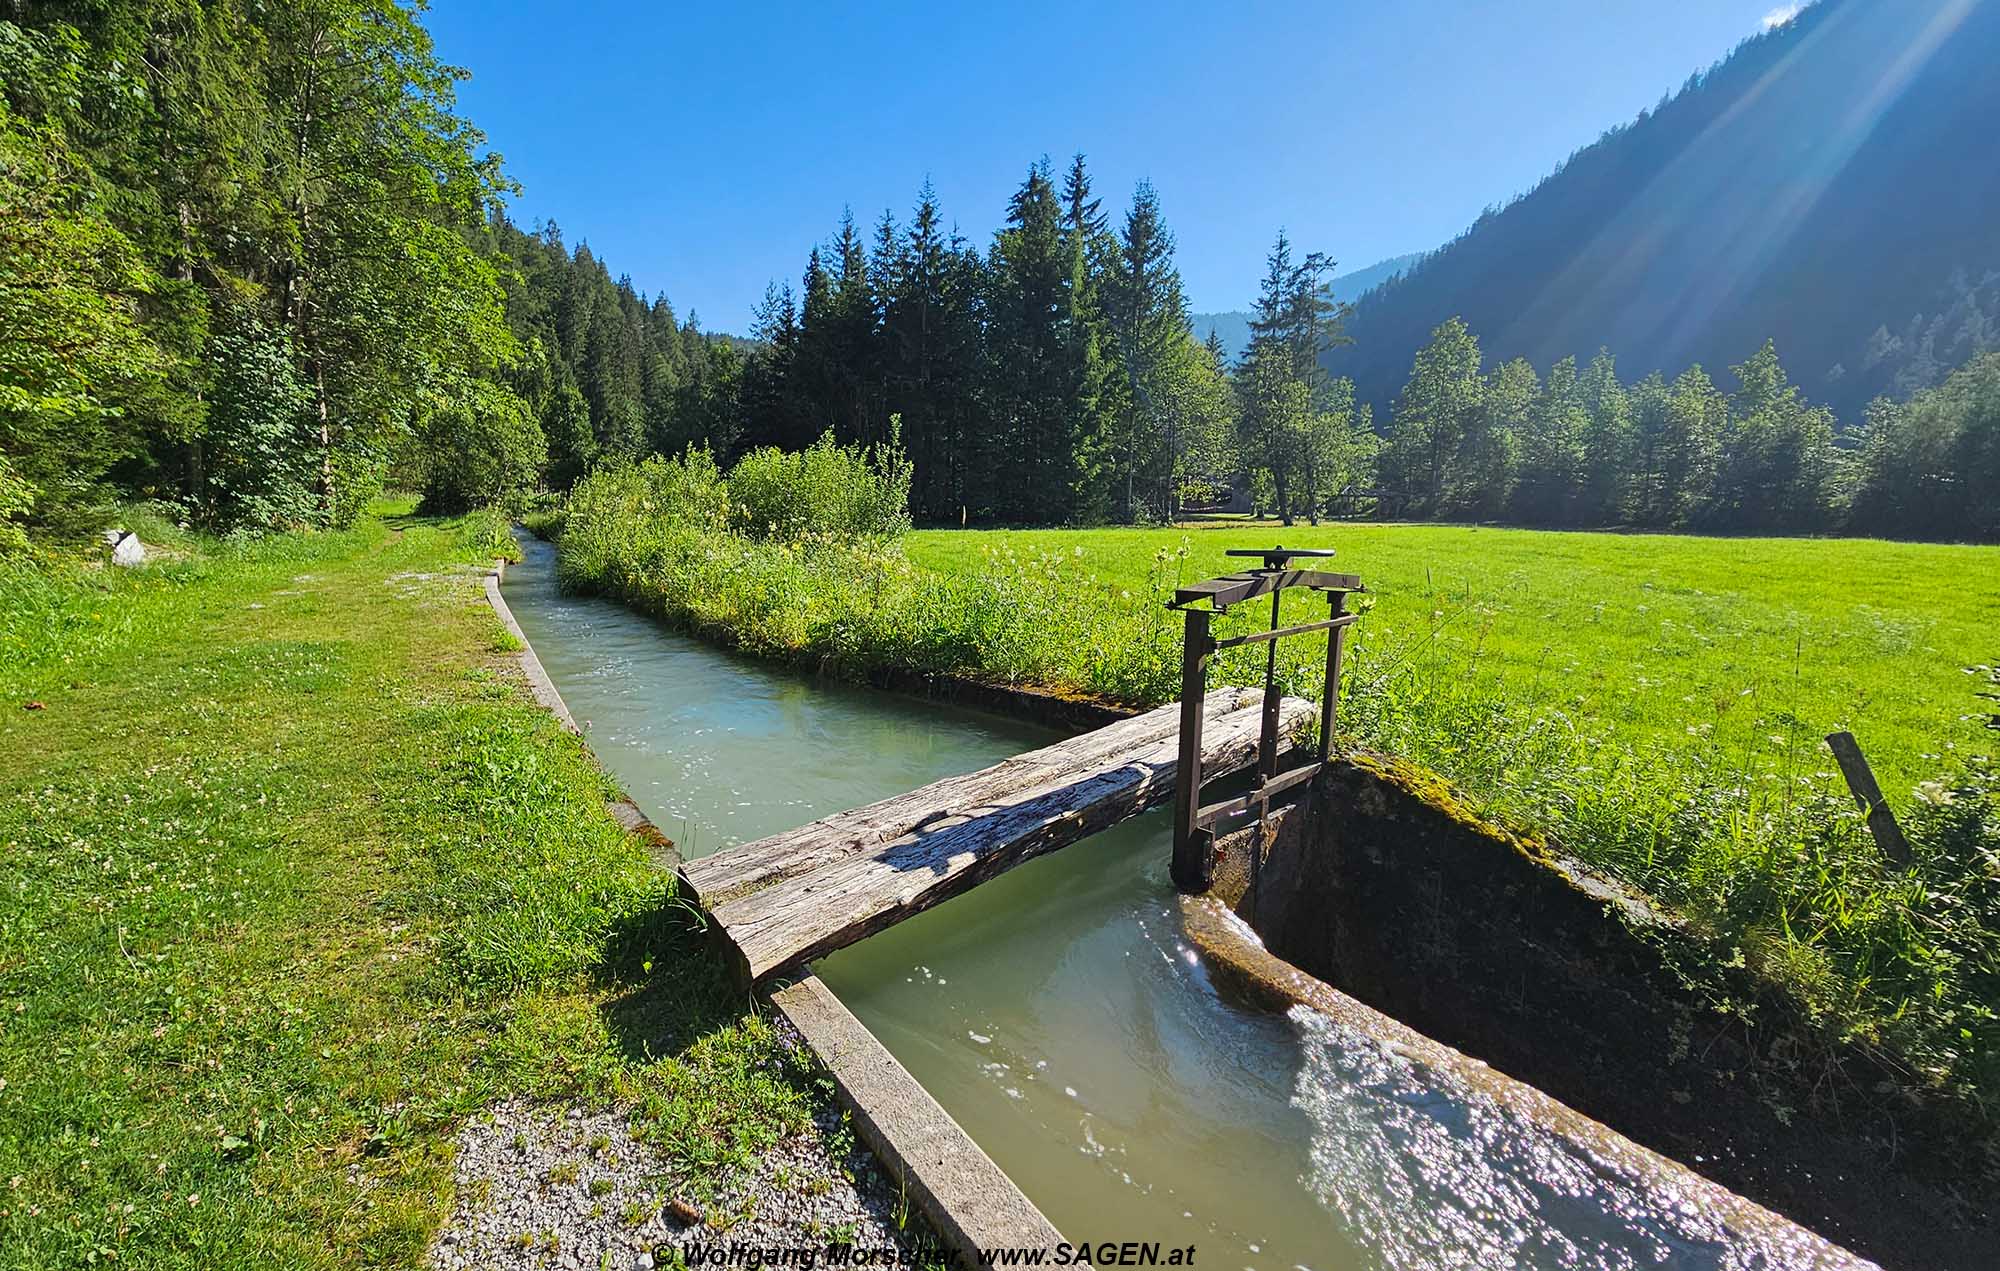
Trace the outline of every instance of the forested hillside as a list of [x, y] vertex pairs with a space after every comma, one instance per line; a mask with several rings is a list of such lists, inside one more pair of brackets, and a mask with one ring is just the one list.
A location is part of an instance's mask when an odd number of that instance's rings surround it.
[[1330, 355], [1332, 370], [1352, 376], [1363, 399], [1386, 407], [1435, 326], [1462, 316], [1497, 361], [1523, 356], [1541, 367], [1609, 345], [1631, 374], [1733, 364], [1772, 338], [1807, 394], [1854, 421], [1877, 393], [1907, 394], [1939, 383], [1950, 370], [2000, 341], [2000, 166], [1991, 158], [2000, 94], [1993, 53], [2000, 44], [2000, 4], [1993, 0], [1825, 0], [1745, 44], [1659, 106], [1579, 152], [1528, 195], [1488, 214], [1401, 279], [1358, 302], [1351, 345]]
[[1345, 296], [1408, 258], [1342, 276], [1329, 256], [1277, 238], [1236, 351], [1193, 325], [1161, 196], [1146, 182], [1114, 213], [1083, 160], [1031, 163], [988, 241], [958, 235], [930, 187], [864, 228], [849, 214], [762, 303], [751, 339], [711, 336], [548, 224], [524, 231], [503, 210], [513, 187], [453, 98], [461, 72], [438, 62], [414, 9], [396, 0], [312, 0], [270, 8], [246, 0], [109, 1], [17, 7], [0, 34], [0, 548], [84, 538], [136, 498], [201, 528], [239, 533], [344, 525], [388, 483], [416, 490], [440, 512], [567, 487], [598, 465], [703, 447], [725, 462], [761, 446], [799, 450], [821, 437], [908, 453], [913, 515], [929, 524], [1158, 521], [1232, 485], [1285, 519], [1342, 512], [1550, 524], [2000, 537], [2000, 376], [1980, 352], [2000, 343], [2000, 166], [1970, 160], [2000, 102], [1984, 56], [2000, 43], [2000, 0], [1910, 9], [1836, 0], [1752, 42], [1659, 110], [1581, 153], [1543, 187], [1350, 305]]
[[741, 424], [736, 411], [743, 361], [734, 340], [702, 334], [693, 315], [682, 322], [664, 295], [647, 299], [624, 276], [616, 279], [584, 243], [570, 249], [553, 223], [529, 234], [496, 213], [490, 238], [506, 265], [507, 317], [522, 354], [507, 378], [540, 421], [547, 448], [546, 484], [564, 489], [599, 460], [632, 459], [651, 452], [677, 454], [691, 444], [706, 444], [726, 454], [734, 448]]

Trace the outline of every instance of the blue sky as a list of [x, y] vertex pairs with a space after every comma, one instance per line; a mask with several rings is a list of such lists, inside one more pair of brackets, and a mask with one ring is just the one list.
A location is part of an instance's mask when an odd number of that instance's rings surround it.
[[1486, 208], [1526, 188], [1577, 147], [1648, 106], [1790, 7], [1781, 0], [1543, 0], [1203, 5], [1140, 1], [1069, 5], [646, 3], [641, 0], [435, 0], [426, 20], [442, 57], [472, 71], [460, 101], [525, 189], [512, 210], [523, 224], [550, 218], [650, 294], [664, 289], [682, 315], [697, 310], [708, 329], [743, 331], [769, 279], [796, 279], [810, 247], [830, 234], [845, 204], [868, 226], [886, 206], [902, 217], [928, 176], [950, 220], [983, 246], [1031, 160], [1086, 152], [1108, 209], [1121, 212], [1138, 178], [1158, 187], [1192, 308], [1239, 308], [1250, 298], [1270, 239], [1284, 225], [1302, 250], [1328, 251], [1347, 269], [1447, 241]]

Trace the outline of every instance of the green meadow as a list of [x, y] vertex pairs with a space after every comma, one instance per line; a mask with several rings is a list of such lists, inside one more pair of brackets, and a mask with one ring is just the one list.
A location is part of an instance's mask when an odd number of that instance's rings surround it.
[[[912, 562], [947, 574], [974, 574], [1018, 560], [1057, 556], [1077, 582], [1077, 607], [1134, 590], [1164, 600], [1167, 586], [1255, 564], [1225, 556], [1226, 549], [1285, 546], [1335, 549], [1328, 568], [1361, 576], [1373, 604], [1351, 638], [1359, 674], [1349, 691], [1366, 694], [1385, 670], [1502, 698], [1522, 712], [1547, 712], [1583, 734], [1757, 767], [1774, 758], [1792, 758], [1795, 771], [1833, 767], [1818, 738], [1840, 728], [1855, 732], [1892, 800], [1905, 807], [1918, 784], [1936, 777], [1942, 754], [1983, 741], [1968, 669], [2000, 660], [2000, 549], [1851, 539], [1764, 539], [1537, 531], [1436, 525], [1346, 523], [1318, 526], [1154, 530], [920, 531], [904, 540]], [[1172, 577], [1161, 567], [1161, 552], [1173, 555]], [[1261, 608], [1244, 623], [1267, 620]]]

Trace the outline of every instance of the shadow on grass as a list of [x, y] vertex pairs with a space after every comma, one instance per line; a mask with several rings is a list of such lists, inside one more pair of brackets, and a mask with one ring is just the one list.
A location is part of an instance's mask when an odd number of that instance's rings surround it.
[[400, 533], [409, 529], [438, 527], [453, 519], [449, 517], [424, 513], [412, 508], [412, 510], [381, 514], [378, 519], [384, 527], [395, 533]]
[[606, 936], [605, 957], [597, 976], [598, 986], [614, 993], [601, 1008], [609, 1030], [626, 1059], [640, 1063], [681, 1054], [707, 1035], [736, 1025], [753, 1007], [751, 999], [736, 987], [700, 913], [679, 899], [669, 899], [656, 908], [622, 918]]

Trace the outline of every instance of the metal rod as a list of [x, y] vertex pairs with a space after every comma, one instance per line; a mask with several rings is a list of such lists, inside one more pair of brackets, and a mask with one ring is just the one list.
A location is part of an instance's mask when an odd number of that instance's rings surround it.
[[1206, 828], [1222, 817], [1246, 810], [1257, 803], [1266, 801], [1312, 777], [1322, 770], [1323, 764], [1314, 762], [1287, 771], [1252, 791], [1201, 808], [1196, 817], [1197, 827]]
[[1358, 621], [1359, 614], [1348, 614], [1332, 619], [1296, 625], [1279, 629], [1250, 633], [1216, 640], [1217, 650], [1253, 643], [1259, 643], [1297, 634], [1301, 634], [1350, 625]]
[[1208, 890], [1212, 865], [1205, 847], [1207, 839], [1196, 822], [1201, 785], [1201, 737], [1203, 724], [1206, 666], [1214, 645], [1209, 634], [1210, 612], [1192, 608], [1185, 611], [1179, 750], [1176, 776], [1174, 836], [1172, 874], [1175, 885], [1183, 892], [1197, 893]]

